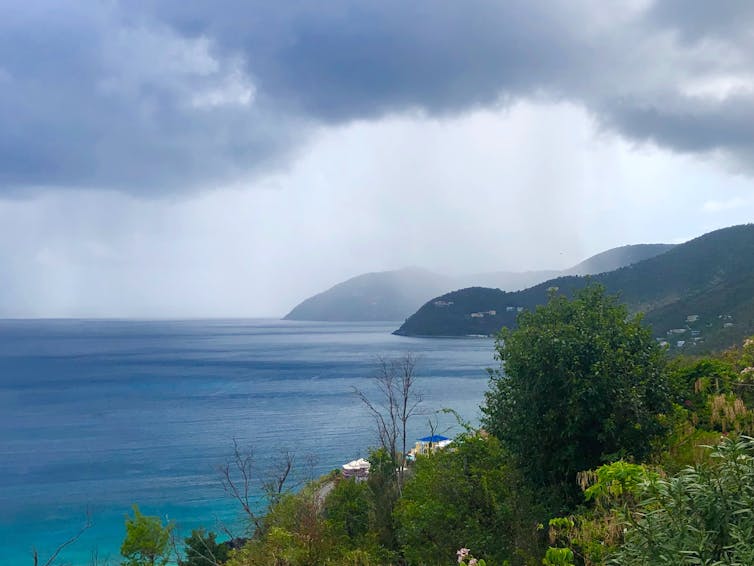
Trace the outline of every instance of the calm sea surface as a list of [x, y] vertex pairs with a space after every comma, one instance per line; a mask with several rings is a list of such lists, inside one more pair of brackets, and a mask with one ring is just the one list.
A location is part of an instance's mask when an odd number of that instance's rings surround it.
[[[389, 334], [398, 325], [301, 323], [257, 320], [175, 321], [0, 321], [0, 565], [31, 565], [32, 547], [37, 547], [44, 562], [55, 546], [76, 532], [90, 513], [93, 525], [78, 542], [62, 553], [58, 564], [90, 564], [92, 552], [118, 563], [124, 517], [134, 502], [145, 512], [174, 520], [185, 537], [198, 525], [217, 530], [219, 520], [242, 534], [237, 506], [223, 494], [217, 469], [232, 453], [233, 439], [253, 449], [260, 476], [284, 448], [296, 453], [298, 478], [321, 474], [366, 453], [375, 440], [371, 422], [351, 390], [353, 386], [369, 390], [377, 355], [392, 357], [411, 352], [419, 356], [418, 375], [426, 413], [449, 406], [471, 421], [479, 418], [478, 406], [487, 386], [486, 367], [495, 366], [490, 339], [427, 339], [396, 337]], [[428, 434], [427, 416], [417, 417], [412, 425], [413, 436]], [[443, 429], [452, 422], [446, 415], [439, 422]]]

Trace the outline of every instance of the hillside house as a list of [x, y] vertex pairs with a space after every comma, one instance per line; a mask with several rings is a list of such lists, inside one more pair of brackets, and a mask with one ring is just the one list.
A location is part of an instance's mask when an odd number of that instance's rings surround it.
[[415, 460], [417, 455], [429, 455], [434, 453], [437, 451], [445, 448], [452, 443], [452, 440], [442, 435], [433, 435], [421, 438], [416, 443], [414, 448], [409, 451], [408, 458], [410, 460]]
[[341, 469], [342, 475], [345, 478], [352, 478], [358, 481], [366, 481], [368, 478], [371, 465], [370, 462], [362, 458], [363, 459], [354, 460], [343, 465]]

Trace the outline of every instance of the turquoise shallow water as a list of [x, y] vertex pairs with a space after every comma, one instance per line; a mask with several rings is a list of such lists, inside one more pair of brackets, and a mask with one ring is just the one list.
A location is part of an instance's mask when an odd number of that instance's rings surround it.
[[[297, 479], [326, 472], [351, 459], [365, 455], [375, 440], [369, 417], [352, 392], [352, 386], [369, 389], [377, 355], [398, 356], [410, 351], [418, 356], [419, 387], [427, 415], [414, 419], [411, 433], [417, 437], [428, 433], [427, 417], [434, 410], [448, 406], [474, 421], [487, 383], [486, 367], [495, 366], [490, 339], [424, 339], [391, 336], [396, 324], [334, 324], [252, 320], [179, 321], [109, 321], [55, 320], [51, 321], [0, 321], [0, 557], [0, 565], [30, 565], [33, 546], [44, 557], [79, 528], [89, 511], [93, 525], [78, 542], [62, 553], [58, 564], [90, 564], [92, 553], [118, 563], [124, 516], [135, 502], [146, 512], [173, 519], [185, 535], [198, 525], [217, 530], [218, 520], [242, 532], [236, 505], [224, 495], [216, 469], [231, 455], [233, 439], [253, 448], [260, 475], [284, 447], [297, 456]], [[442, 428], [452, 423], [447, 416], [441, 419]]]

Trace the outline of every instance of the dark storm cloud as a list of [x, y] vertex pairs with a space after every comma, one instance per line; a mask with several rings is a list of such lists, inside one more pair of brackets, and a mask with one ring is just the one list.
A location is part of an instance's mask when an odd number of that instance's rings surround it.
[[214, 182], [231, 182], [246, 173], [278, 163], [290, 144], [289, 136], [293, 118], [279, 116], [263, 102], [244, 104], [244, 97], [253, 97], [253, 85], [246, 84], [235, 60], [216, 58], [210, 41], [181, 37], [164, 26], [125, 22], [123, 14], [106, 3], [5, 4], [0, 25], [0, 185], [7, 190], [50, 186], [116, 188], [138, 193], [191, 188]]
[[659, 145], [673, 148], [681, 152], [707, 152], [723, 148], [742, 157], [754, 149], [754, 137], [751, 126], [754, 122], [754, 96], [732, 96], [720, 101], [701, 101], [692, 97], [682, 98], [668, 94], [662, 104], [645, 103], [629, 100], [620, 100], [605, 106], [602, 118], [605, 125], [619, 130], [627, 137], [642, 141], [651, 141]]
[[213, 3], [186, 9], [183, 3], [171, 5], [161, 2], [155, 10], [157, 16], [185, 34], [209, 35], [230, 52], [242, 52], [261, 89], [289, 107], [331, 121], [374, 116], [413, 107], [437, 113], [459, 111], [470, 106], [495, 102], [502, 92], [515, 94], [558, 82], [558, 77], [573, 71], [570, 67], [586, 56], [585, 47], [571, 31], [577, 29], [578, 19], [550, 4], [538, 6], [532, 2], [480, 0], [406, 3], [398, 0], [359, 2], [336, 0], [314, 3], [225, 2], [221, 10]]
[[[714, 3], [719, 10], [710, 12], [707, 3], [674, 1], [658, 4], [643, 14], [625, 16], [618, 3], [611, 13], [603, 2], [502, 2], [490, 0], [400, 2], [396, 0], [295, 2], [180, 1], [103, 3], [3, 3], [0, 25], [0, 186], [7, 190], [54, 186], [116, 188], [136, 193], [168, 192], [233, 182], [284, 164], [290, 152], [304, 141], [312, 124], [332, 124], [414, 110], [441, 116], [530, 96], [567, 100], [586, 106], [602, 124], [630, 138], [651, 141], [677, 151], [722, 151], [744, 160], [750, 157], [754, 132], [747, 132], [742, 121], [751, 115], [752, 98], [742, 95], [713, 100], [690, 97], [679, 90], [681, 82], [720, 71], [738, 76], [754, 70], [750, 53], [739, 46], [753, 17], [748, 3]], [[716, 47], [704, 53], [693, 48], [710, 34], [717, 38]]]

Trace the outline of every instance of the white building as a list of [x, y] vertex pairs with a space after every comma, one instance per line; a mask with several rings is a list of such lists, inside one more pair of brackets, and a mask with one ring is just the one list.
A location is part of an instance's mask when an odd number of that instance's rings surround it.
[[342, 466], [342, 474], [344, 478], [353, 478], [357, 481], [364, 481], [368, 478], [369, 472], [371, 466], [370, 462], [362, 458], [362, 459], [355, 460], [347, 463]]

